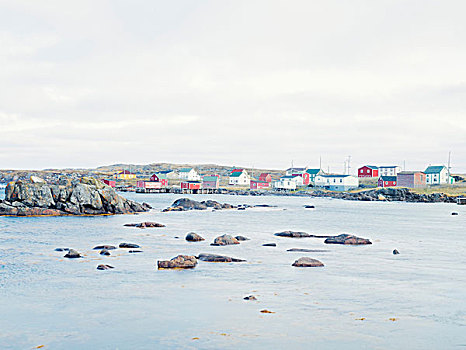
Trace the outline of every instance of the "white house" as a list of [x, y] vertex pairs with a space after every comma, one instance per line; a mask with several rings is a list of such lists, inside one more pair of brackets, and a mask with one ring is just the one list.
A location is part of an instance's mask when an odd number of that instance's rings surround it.
[[229, 185], [248, 186], [250, 185], [250, 177], [245, 169], [235, 169], [230, 173], [229, 180]]
[[279, 179], [279, 180], [274, 182], [272, 185], [274, 189], [281, 190], [296, 190], [297, 186], [297, 184], [295, 180], [295, 178], [303, 178], [299, 176], [293, 177], [295, 176], [284, 176]]
[[450, 178], [446, 167], [442, 165], [443, 166], [428, 166], [424, 172], [426, 175], [426, 185], [445, 184], [453, 184], [455, 179], [450, 176]]
[[195, 169], [191, 168], [183, 168], [179, 170], [179, 179], [183, 180], [192, 181], [198, 181], [202, 178], [200, 176]]
[[358, 177], [350, 175], [328, 175], [322, 174], [324, 175], [317, 175], [315, 178], [315, 186], [324, 188], [328, 190], [335, 191], [345, 191], [357, 188], [359, 185], [359, 181]]
[[402, 171], [400, 166], [380, 166], [378, 167], [379, 171], [379, 177], [382, 176], [397, 176], [398, 172]]

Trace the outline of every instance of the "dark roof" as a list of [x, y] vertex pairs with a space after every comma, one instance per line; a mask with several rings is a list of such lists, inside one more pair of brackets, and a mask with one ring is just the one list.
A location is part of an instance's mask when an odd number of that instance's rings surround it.
[[328, 175], [320, 175], [323, 177], [328, 177], [332, 178], [337, 177], [347, 177], [352, 175], [342, 175], [334, 174], [330, 174]]
[[381, 179], [383, 181], [392, 181], [396, 182], [397, 181], [397, 177], [395, 176], [382, 176], [378, 179]]
[[289, 172], [290, 171], [298, 171], [302, 172], [306, 170], [306, 168], [289, 168], [285, 171]]
[[402, 171], [397, 173], [399, 174], [397, 175], [413, 175], [417, 173], [424, 173], [421, 171]]
[[431, 166], [427, 167], [424, 173], [429, 174], [439, 173], [446, 167], [442, 165], [443, 166]]
[[135, 174], [127, 170], [124, 170], [119, 173], [120, 174]]

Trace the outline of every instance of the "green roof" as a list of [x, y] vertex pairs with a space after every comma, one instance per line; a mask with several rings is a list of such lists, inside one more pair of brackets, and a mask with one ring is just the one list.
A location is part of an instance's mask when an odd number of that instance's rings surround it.
[[242, 172], [232, 172], [234, 173], [230, 174], [230, 177], [238, 177], [242, 174], [244, 173]]
[[306, 172], [311, 175], [317, 175], [320, 171], [321, 173], [321, 169], [307, 169]]
[[193, 169], [191, 168], [183, 168], [179, 170], [180, 173], [185, 172], [189, 172]]
[[444, 166], [428, 166], [424, 172], [426, 174], [432, 174], [439, 173], [446, 167]]
[[220, 179], [216, 176], [204, 176], [203, 179], [203, 181], [217, 181]]

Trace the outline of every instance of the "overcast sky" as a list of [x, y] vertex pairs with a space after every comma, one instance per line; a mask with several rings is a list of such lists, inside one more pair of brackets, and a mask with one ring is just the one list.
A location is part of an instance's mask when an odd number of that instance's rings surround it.
[[190, 163], [213, 163], [286, 169], [293, 159], [295, 166], [317, 166], [321, 155], [324, 168], [342, 172], [345, 158], [350, 155], [353, 169], [362, 164], [386, 165], [406, 163], [406, 169], [423, 170], [428, 164], [445, 164], [451, 149], [453, 171], [466, 172], [466, 1], [373, 1], [270, 1], [199, 1], [94, 1], [11, 1], [0, 1], [0, 168], [90, 167], [121, 162], [140, 163], [163, 162]]

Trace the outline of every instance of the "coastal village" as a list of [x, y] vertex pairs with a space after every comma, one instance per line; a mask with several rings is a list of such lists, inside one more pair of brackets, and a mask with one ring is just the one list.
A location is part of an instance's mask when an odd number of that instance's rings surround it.
[[383, 166], [363, 165], [357, 169], [357, 175], [329, 173], [318, 167], [291, 167], [281, 172], [262, 172], [254, 173], [254, 169], [236, 168], [230, 169], [226, 174], [212, 173], [203, 173], [194, 167], [185, 167], [177, 169], [167, 169], [149, 174], [142, 172], [134, 172], [128, 169], [123, 169], [106, 178], [101, 179], [105, 184], [123, 191], [134, 191], [140, 193], [173, 192], [188, 193], [215, 193], [222, 189], [233, 189], [265, 192], [269, 191], [280, 192], [291, 192], [312, 189], [339, 192], [351, 191], [359, 189], [396, 187], [403, 188], [423, 188], [444, 185], [452, 185], [464, 181], [463, 177], [451, 174], [448, 167], [443, 165], [429, 165], [422, 171], [407, 171], [396, 165]]

